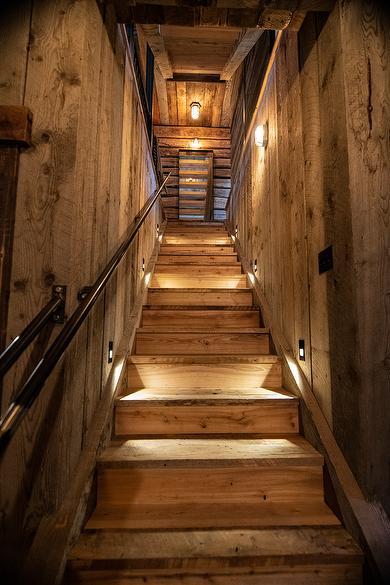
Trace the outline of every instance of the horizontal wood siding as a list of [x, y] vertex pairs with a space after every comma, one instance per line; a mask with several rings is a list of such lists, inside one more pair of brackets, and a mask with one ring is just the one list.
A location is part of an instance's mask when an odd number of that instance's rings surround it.
[[231, 184], [230, 171], [230, 131], [226, 128], [215, 128], [180, 126], [155, 126], [154, 131], [160, 151], [162, 168], [164, 174], [171, 172], [171, 177], [168, 182], [167, 193], [162, 197], [167, 218], [178, 218], [179, 172], [179, 151], [185, 149], [191, 149], [191, 143], [196, 137], [199, 141], [199, 148], [213, 151], [213, 202], [211, 219], [223, 221], [226, 217], [225, 207], [230, 193]]

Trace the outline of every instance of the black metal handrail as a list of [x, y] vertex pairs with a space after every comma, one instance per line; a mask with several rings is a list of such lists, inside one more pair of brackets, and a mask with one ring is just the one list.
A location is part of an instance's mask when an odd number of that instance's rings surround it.
[[39, 394], [45, 382], [72, 340], [104, 289], [107, 283], [130, 246], [153, 206], [163, 190], [170, 175], [170, 172], [161, 185], [147, 202], [135, 219], [134, 225], [125, 241], [121, 244], [95, 282], [84, 299], [70, 317], [63, 328], [61, 332], [53, 342], [16, 395], [4, 416], [0, 421], [0, 448], [4, 449]]
[[60, 287], [61, 291], [55, 293], [53, 297], [41, 310], [17, 337], [16, 336], [0, 355], [0, 380], [35, 338], [43, 328], [50, 320], [54, 320], [53, 317], [58, 314], [58, 310], [64, 306], [64, 297], [62, 293], [64, 287]]

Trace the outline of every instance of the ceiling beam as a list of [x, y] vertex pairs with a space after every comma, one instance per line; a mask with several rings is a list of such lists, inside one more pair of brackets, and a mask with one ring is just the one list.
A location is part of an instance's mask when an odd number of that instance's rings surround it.
[[279, 30], [292, 27], [296, 28], [297, 19], [294, 18], [296, 13], [304, 14], [309, 10], [329, 12], [334, 4], [335, 0], [270, 0], [266, 3], [262, 0], [214, 0], [210, 6], [194, 6], [194, 0], [104, 0], [114, 4], [119, 22], [134, 22], [140, 24], [161, 24], [183, 26], [191, 26], [239, 28], [259, 28]]
[[168, 100], [167, 85], [166, 81], [161, 74], [159, 68], [155, 66], [155, 79], [156, 91], [159, 109], [160, 117], [160, 123], [168, 125], [170, 122]]
[[237, 69], [241, 64], [249, 52], [253, 47], [264, 31], [261, 29], [245, 29], [237, 41], [230, 56], [223, 69], [220, 75], [220, 79], [224, 81], [230, 80]]
[[144, 24], [141, 28], [150, 47], [154, 55], [154, 57], [162, 76], [165, 79], [171, 79], [173, 76], [173, 69], [169, 55], [165, 47], [164, 40], [161, 34], [159, 24]]

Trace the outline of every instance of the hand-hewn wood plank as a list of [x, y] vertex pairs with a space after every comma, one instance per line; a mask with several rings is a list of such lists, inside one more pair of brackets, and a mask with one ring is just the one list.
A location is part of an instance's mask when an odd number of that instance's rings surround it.
[[144, 24], [142, 28], [147, 41], [153, 53], [156, 62], [163, 78], [166, 79], [171, 79], [173, 76], [173, 70], [171, 61], [168, 53], [165, 47], [163, 36], [161, 34], [160, 26], [156, 24]]
[[154, 126], [154, 133], [156, 137], [161, 138], [204, 138], [219, 140], [230, 140], [230, 132], [229, 128], [220, 128], [216, 127], [214, 128], [198, 126]]
[[0, 105], [0, 143], [18, 143], [27, 147], [30, 144], [31, 140], [32, 112], [25, 106], [12, 106]]
[[247, 29], [243, 31], [235, 45], [231, 54], [220, 75], [220, 79], [226, 81], [230, 80], [249, 52], [260, 37], [263, 32], [259, 27], [255, 29]]
[[158, 67], [155, 67], [154, 76], [156, 87], [157, 95], [160, 117], [160, 122], [163, 124], [169, 124], [170, 120], [169, 115], [170, 115], [169, 110], [168, 98], [167, 85], [165, 80], [163, 76], [162, 76]]
[[198, 333], [196, 331], [189, 333], [178, 332], [177, 329], [169, 333], [156, 331], [152, 332], [141, 330], [137, 332], [135, 344], [135, 354], [148, 355], [158, 354], [163, 355], [171, 354], [182, 355], [186, 354], [189, 355], [213, 353], [214, 354], [269, 354], [269, 342], [268, 333], [219, 332], [215, 333], [204, 332]]

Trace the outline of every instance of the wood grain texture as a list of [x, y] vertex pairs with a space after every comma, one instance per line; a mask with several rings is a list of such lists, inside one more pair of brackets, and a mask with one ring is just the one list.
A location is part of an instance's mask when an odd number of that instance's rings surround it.
[[[54, 282], [68, 285], [67, 316], [77, 307], [77, 290], [93, 281], [118, 244], [155, 185], [151, 157], [130, 63], [125, 61], [125, 39], [116, 27], [111, 27], [109, 37], [96, 4], [89, 1], [73, 4], [59, 0], [53, 3], [35, 2], [32, 7], [26, 2], [14, 9], [15, 16], [2, 38], [2, 47], [11, 42], [9, 70], [2, 69], [2, 102], [24, 103], [34, 112], [33, 146], [21, 155], [18, 182], [13, 264], [11, 282], [7, 340], [14, 338], [48, 300]], [[2, 462], [1, 479], [2, 533], [7, 536], [7, 546], [1, 548], [5, 566], [16, 567], [24, 557], [42, 517], [55, 514], [63, 500], [86, 444], [86, 438], [93, 424], [102, 391], [112, 372], [106, 358], [108, 340], [112, 338], [116, 352], [143, 277], [140, 267], [143, 258], [149, 260], [155, 241], [155, 223], [161, 223], [160, 211], [154, 210], [146, 229], [76, 338], [46, 386], [42, 396], [21, 428]], [[2, 411], [20, 383], [31, 372], [32, 358], [37, 361], [48, 344], [50, 335], [59, 332], [51, 327], [23, 357], [4, 383]], [[53, 583], [53, 563], [48, 570], [48, 583]], [[85, 514], [84, 498], [79, 504]]]

